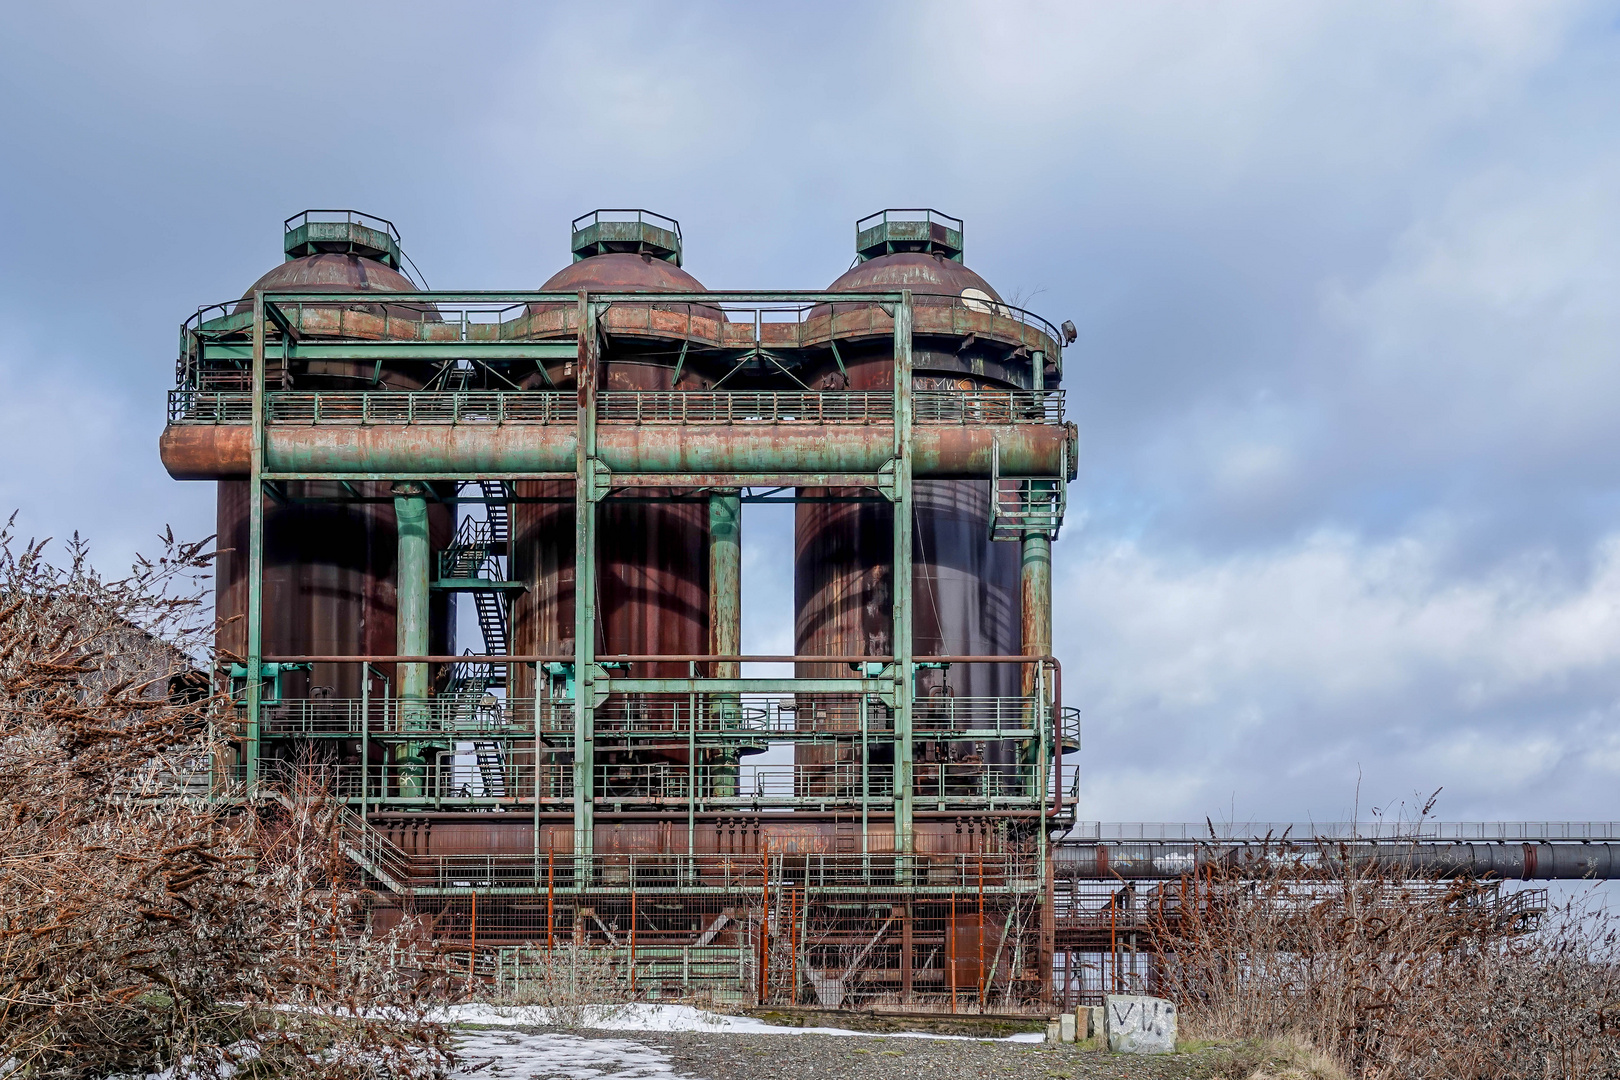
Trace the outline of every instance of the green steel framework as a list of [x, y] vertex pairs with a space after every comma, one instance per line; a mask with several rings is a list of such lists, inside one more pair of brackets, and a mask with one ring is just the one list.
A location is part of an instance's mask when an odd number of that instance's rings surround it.
[[[540, 882], [541, 759], [543, 670], [548, 663], [572, 665], [571, 681], [573, 872], [566, 890], [585, 891], [593, 879], [597, 710], [611, 693], [715, 695], [835, 693], [861, 695], [861, 744], [893, 743], [892, 778], [875, 799], [870, 754], [861, 753], [861, 852], [868, 853], [867, 814], [892, 800], [895, 835], [892, 882], [919, 895], [938, 891], [913, 878], [917, 803], [914, 754], [915, 677], [922, 666], [998, 660], [1023, 664], [1024, 695], [1036, 704], [1027, 722], [1005, 731], [1025, 743], [1030, 789], [1018, 802], [1033, 809], [1041, 833], [1033, 882], [1002, 878], [1005, 890], [1038, 889], [1048, 877], [1046, 831], [1064, 819], [1061, 754], [1066, 741], [1051, 645], [1051, 541], [1060, 523], [1071, 458], [1066, 449], [1058, 475], [1022, 475], [1016, 465], [1003, 470], [999, 444], [987, 469], [974, 465], [953, 475], [993, 480], [992, 501], [999, 507], [1006, 482], [1013, 482], [1015, 504], [992, 527], [994, 538], [1021, 542], [1022, 658], [913, 656], [912, 536], [914, 459], [913, 304], [911, 293], [704, 293], [679, 296], [681, 304], [875, 304], [893, 314], [894, 389], [884, 426], [893, 426], [887, 461], [858, 473], [797, 449], [785, 459], [776, 451], [771, 424], [758, 425], [741, 467], [695, 469], [673, 455], [615, 474], [599, 454], [597, 368], [603, 354], [599, 320], [613, 305], [648, 305], [646, 294], [446, 293], [389, 294], [389, 303], [577, 306], [576, 342], [478, 339], [464, 331], [456, 341], [300, 340], [300, 305], [376, 304], [376, 294], [256, 292], [252, 299], [250, 348], [197, 335], [183, 342], [183, 354], [249, 365], [250, 393], [249, 434], [250, 506], [245, 671], [243, 701], [243, 776], [250, 792], [259, 787], [266, 683], [262, 676], [280, 664], [317, 660], [398, 663], [397, 716], [427, 720], [430, 662], [534, 663], [535, 846], [529, 891]], [[573, 359], [580, 366], [572, 419], [576, 434], [572, 470], [468, 470], [423, 449], [408, 468], [373, 471], [361, 460], [325, 459], [323, 467], [269, 467], [268, 362], [278, 352], [283, 364], [291, 356], [378, 360]], [[893, 503], [893, 657], [740, 657], [740, 490], [753, 487], [784, 488], [859, 486]], [[471, 587], [435, 579], [426, 528], [429, 481], [568, 479], [575, 481], [575, 623], [573, 656], [428, 656], [427, 607], [432, 587]], [[399, 655], [372, 657], [266, 657], [264, 650], [265, 501], [282, 481], [390, 481], [399, 528]], [[712, 624], [716, 656], [663, 658], [714, 662], [714, 677], [677, 679], [619, 679], [605, 665], [634, 659], [596, 656], [596, 510], [616, 487], [686, 487], [708, 492]], [[856, 678], [743, 678], [742, 660], [843, 660], [860, 669]], [[358, 816], [349, 847], [375, 876], [387, 883], [386, 853], [358, 851], [377, 842], [365, 835], [364, 814], [371, 802], [367, 755], [362, 750]], [[792, 740], [794, 733], [728, 729], [702, 737], [734, 742]], [[892, 729], [873, 733], [866, 720], [868, 696], [892, 708]], [[1039, 424], [1054, 422], [1041, 400], [1045, 354], [1030, 354]], [[244, 311], [198, 326], [224, 333], [241, 333]], [[926, 732], [927, 739], [983, 737], [983, 728]], [[455, 894], [466, 891], [442, 879], [414, 892]], [[361, 739], [371, 738], [371, 705], [362, 705]], [[688, 818], [699, 801], [695, 784], [687, 790]], [[541, 399], [540, 392], [508, 397]]]

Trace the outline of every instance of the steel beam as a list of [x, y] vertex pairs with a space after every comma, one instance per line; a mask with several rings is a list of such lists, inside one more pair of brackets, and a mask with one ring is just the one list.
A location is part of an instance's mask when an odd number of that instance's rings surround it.
[[[395, 484], [392, 489], [397, 528], [396, 639], [400, 655], [421, 655], [429, 652], [431, 548], [429, 535], [426, 486], [418, 482], [408, 481]], [[402, 702], [426, 703], [429, 685], [429, 669], [427, 664], [410, 663], [400, 665], [398, 695]]]

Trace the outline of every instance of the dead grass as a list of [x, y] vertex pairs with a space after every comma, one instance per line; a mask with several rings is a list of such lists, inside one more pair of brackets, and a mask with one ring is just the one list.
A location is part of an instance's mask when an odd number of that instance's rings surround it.
[[589, 949], [569, 942], [550, 950], [539, 948], [519, 951], [512, 959], [512, 973], [482, 996], [497, 1005], [536, 1006], [545, 1009], [548, 1025], [560, 1028], [606, 1027], [619, 1008], [635, 999], [615, 958], [600, 950]]
[[1206, 1063], [1200, 1073], [1208, 1080], [1349, 1080], [1348, 1074], [1332, 1059], [1298, 1038], [1246, 1040], [1235, 1045], [1222, 1046], [1206, 1053], [1204, 1059]]

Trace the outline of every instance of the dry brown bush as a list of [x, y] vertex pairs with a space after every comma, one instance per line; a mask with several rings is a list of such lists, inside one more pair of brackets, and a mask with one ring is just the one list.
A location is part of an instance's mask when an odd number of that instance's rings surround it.
[[429, 958], [416, 958], [409, 928], [389, 940], [375, 940], [361, 929], [366, 894], [351, 883], [333, 839], [332, 809], [317, 799], [293, 798], [275, 815], [186, 782], [218, 749], [208, 734], [221, 702], [172, 696], [169, 683], [212, 638], [202, 589], [210, 559], [203, 546], [164, 539], [164, 555], [113, 581], [97, 575], [76, 537], [65, 566], [52, 565], [42, 544], [19, 544], [9, 526], [0, 531], [0, 1077], [89, 1078], [172, 1070], [174, 1077], [222, 1076], [235, 1066], [259, 1075], [431, 1077], [447, 1072], [448, 1035], [428, 1015], [439, 987]]
[[1402, 857], [1369, 860], [1342, 846], [1337, 857], [1315, 858], [1288, 844], [1277, 844], [1238, 862], [1212, 866], [1186, 886], [1185, 899], [1164, 913], [1159, 931], [1160, 991], [1182, 1003], [1185, 1027], [1199, 1036], [1304, 1042], [1356, 1077], [1408, 1080], [1527, 1078], [1577, 1080], [1620, 1077], [1620, 976], [1615, 925], [1605, 911], [1576, 903], [1553, 909], [1534, 930], [1507, 916], [1489, 885], [1413, 872]]
[[515, 950], [507, 960], [508, 968], [479, 996], [499, 1005], [536, 1006], [544, 1009], [547, 1024], [561, 1028], [607, 1027], [621, 1013], [624, 1005], [636, 1000], [617, 958], [601, 950], [588, 948], [570, 941], [549, 950], [543, 947]]

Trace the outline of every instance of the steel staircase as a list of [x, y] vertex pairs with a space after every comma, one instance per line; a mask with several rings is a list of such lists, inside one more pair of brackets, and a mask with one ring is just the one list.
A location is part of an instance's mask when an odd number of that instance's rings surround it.
[[[453, 542], [441, 555], [441, 575], [446, 578], [505, 580], [509, 563], [510, 525], [506, 486], [502, 481], [476, 481], [485, 499], [486, 517], [482, 519], [467, 518], [462, 521]], [[471, 590], [486, 656], [508, 654], [510, 644], [506, 606], [500, 593], [493, 590]], [[504, 686], [503, 675], [495, 671], [486, 686]]]
[[496, 798], [506, 798], [506, 791], [504, 769], [504, 760], [499, 743], [492, 741], [473, 741], [473, 747], [485, 797]]

